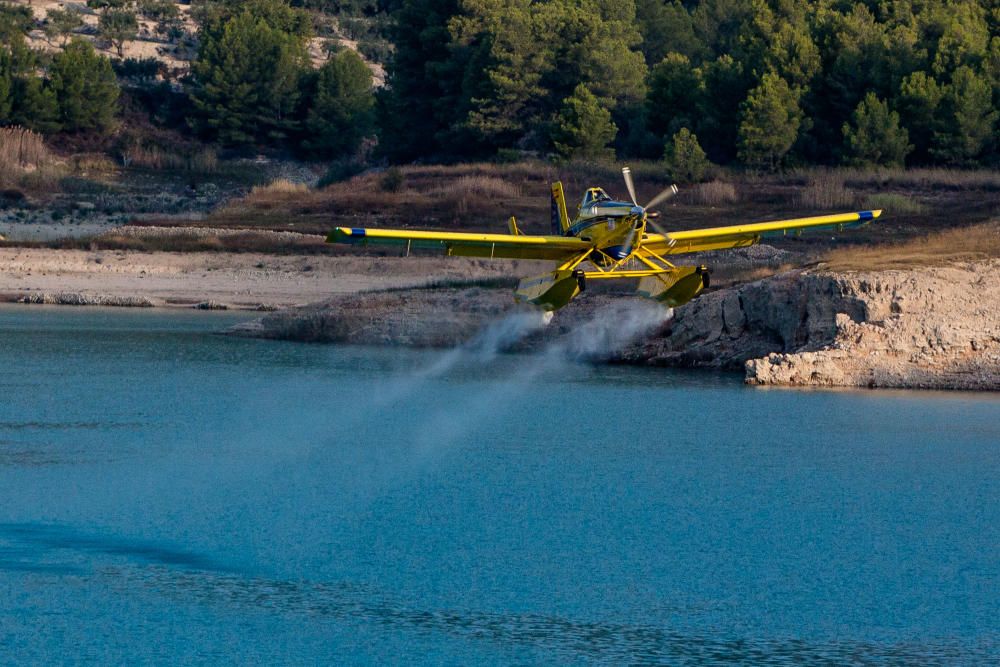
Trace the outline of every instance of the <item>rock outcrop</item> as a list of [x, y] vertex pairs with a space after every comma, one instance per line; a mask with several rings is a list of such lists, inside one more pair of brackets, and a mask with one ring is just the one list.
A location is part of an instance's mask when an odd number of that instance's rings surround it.
[[467, 289], [414, 289], [339, 295], [324, 303], [273, 312], [257, 320], [234, 327], [228, 332], [234, 335], [309, 342], [344, 343], [375, 345], [391, 344], [418, 347], [444, 347], [458, 345], [471, 339], [490, 321], [498, 317], [513, 305], [509, 290]]
[[826, 386], [903, 387], [1000, 390], [1000, 262], [994, 260], [947, 267], [855, 273], [794, 272], [706, 295], [678, 311], [668, 329], [622, 352], [623, 360], [639, 363], [688, 367], [745, 368], [747, 383]]

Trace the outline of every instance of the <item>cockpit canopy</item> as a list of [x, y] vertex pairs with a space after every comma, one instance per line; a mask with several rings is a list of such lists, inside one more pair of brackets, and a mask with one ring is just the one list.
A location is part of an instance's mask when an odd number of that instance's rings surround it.
[[612, 198], [601, 188], [589, 188], [586, 192], [582, 201], [580, 209], [584, 210], [591, 205], [595, 203], [602, 202], [612, 201]]

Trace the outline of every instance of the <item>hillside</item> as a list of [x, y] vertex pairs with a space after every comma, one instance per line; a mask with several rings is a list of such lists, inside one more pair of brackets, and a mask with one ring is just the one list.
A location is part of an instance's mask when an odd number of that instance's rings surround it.
[[[136, 12], [137, 26], [133, 39], [129, 39], [122, 44], [122, 59], [156, 59], [171, 79], [178, 79], [189, 73], [191, 61], [197, 56], [199, 26], [193, 15], [191, 2], [165, 2], [175, 8], [176, 16], [165, 20], [151, 17], [140, 10]], [[79, 38], [88, 40], [109, 57], [117, 57], [115, 46], [101, 37], [99, 27], [99, 11], [88, 6], [86, 2], [67, 2], [63, 0], [16, 0], [12, 3], [29, 6], [37, 24], [27, 34], [31, 48], [47, 52], [58, 52], [66, 39]], [[384, 63], [370, 59], [371, 50], [360, 51], [358, 39], [353, 39], [339, 24], [339, 14], [316, 11], [313, 15], [318, 29], [324, 34], [310, 38], [308, 47], [313, 64], [318, 67], [326, 60], [328, 43], [357, 52], [371, 67], [377, 85], [383, 85], [385, 76]], [[79, 15], [82, 25], [62, 35], [51, 36], [49, 15], [53, 10], [74, 12]], [[358, 20], [345, 13], [350, 20]]]

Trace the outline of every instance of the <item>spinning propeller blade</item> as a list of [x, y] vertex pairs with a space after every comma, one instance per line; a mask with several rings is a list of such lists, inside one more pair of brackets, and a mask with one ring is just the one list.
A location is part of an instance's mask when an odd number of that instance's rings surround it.
[[648, 203], [643, 207], [648, 210], [662, 203], [677, 193], [678, 189], [676, 185], [671, 185], [658, 194]]
[[[667, 232], [658, 225], [652, 218], [645, 216], [645, 212], [657, 206], [676, 194], [678, 191], [677, 185], [672, 185], [659, 193], [647, 204], [642, 208], [645, 221], [653, 230], [662, 235], [668, 240], [670, 246], [674, 246], [674, 241]], [[638, 206], [635, 188], [630, 168], [625, 166], [622, 171], [626, 186], [630, 196], [633, 205]]]
[[622, 171], [626, 186], [630, 196], [633, 205], [638, 206], [637, 199], [630, 169], [629, 167], [624, 167]]

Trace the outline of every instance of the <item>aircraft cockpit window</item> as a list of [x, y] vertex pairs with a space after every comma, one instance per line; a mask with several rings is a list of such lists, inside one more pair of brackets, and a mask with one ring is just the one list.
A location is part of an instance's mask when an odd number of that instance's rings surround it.
[[602, 188], [591, 188], [586, 193], [582, 203], [581, 208], [586, 207], [594, 203], [599, 202], [612, 201], [612, 199]]

